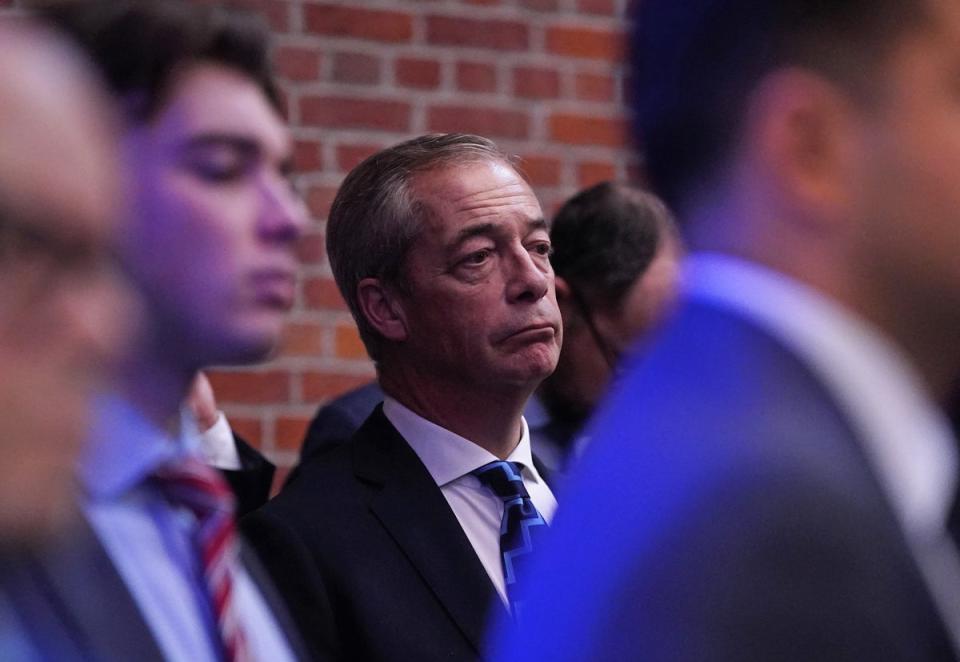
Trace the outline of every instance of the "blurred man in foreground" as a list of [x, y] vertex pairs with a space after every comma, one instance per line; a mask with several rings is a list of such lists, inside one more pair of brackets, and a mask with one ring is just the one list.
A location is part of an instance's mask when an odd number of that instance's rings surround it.
[[266, 28], [254, 17], [238, 10], [171, 1], [104, 0], [62, 3], [45, 8], [45, 18], [82, 46], [102, 73], [122, 114], [122, 144], [129, 189], [120, 249], [123, 266], [144, 297], [145, 322], [113, 396], [106, 399], [80, 473], [84, 527], [69, 546], [38, 560], [15, 599], [17, 608], [43, 610], [31, 600], [41, 595], [61, 618], [81, 655], [91, 659], [290, 660], [298, 651], [266, 583], [235, 534], [232, 497], [219, 474], [207, 467], [180, 424], [179, 408], [198, 369], [208, 366], [261, 360], [275, 345], [294, 292], [294, 245], [304, 221], [303, 210], [288, 181], [292, 142], [283, 122], [267, 56]]
[[[15, 544], [40, 536], [63, 524], [73, 496], [72, 481], [80, 442], [87, 437], [94, 394], [103, 384], [111, 363], [125, 348], [135, 302], [119, 279], [112, 261], [117, 198], [116, 137], [98, 82], [79, 63], [79, 55], [25, 20], [1, 19], [0, 24], [0, 366], [0, 449], [6, 462], [0, 484], [0, 545]], [[71, 98], [71, 113], [60, 112], [64, 97]]]
[[681, 219], [692, 248], [684, 302], [653, 348], [624, 378], [592, 426], [593, 444], [569, 490], [543, 563], [532, 575], [541, 591], [528, 607], [525, 636], [503, 638], [498, 649], [501, 660], [951, 660], [960, 640], [960, 569], [953, 506], [957, 490], [957, 445], [938, 405], [960, 370], [960, 123], [956, 81], [960, 59], [960, 4], [935, 0], [724, 0], [644, 0], [635, 18], [636, 114], [650, 179]]

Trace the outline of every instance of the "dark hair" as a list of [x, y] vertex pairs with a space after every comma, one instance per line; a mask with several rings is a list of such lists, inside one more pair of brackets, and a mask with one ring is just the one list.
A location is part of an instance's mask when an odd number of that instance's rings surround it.
[[611, 182], [604, 182], [582, 191], [567, 201], [557, 213], [553, 221], [550, 234], [554, 250], [551, 260], [556, 275], [563, 278], [588, 299], [603, 307], [609, 308], [619, 304], [629, 289], [651, 264], [664, 237], [674, 235], [675, 230], [671, 214], [663, 203], [651, 193]]
[[512, 165], [512, 160], [491, 141], [475, 134], [427, 134], [385, 149], [367, 158], [349, 173], [339, 189], [332, 204], [327, 223], [326, 244], [328, 258], [338, 287], [356, 321], [360, 335], [371, 358], [376, 361], [380, 358], [381, 337], [364, 316], [357, 297], [357, 286], [363, 278], [373, 277], [402, 290], [404, 286], [402, 267], [408, 251], [420, 233], [424, 221], [432, 211], [416, 197], [413, 181], [420, 174], [450, 166], [487, 161], [502, 162]]
[[868, 99], [878, 82], [874, 69], [897, 41], [897, 37], [926, 18], [925, 0], [643, 0], [636, 2], [633, 17], [631, 102], [634, 108], [636, 134], [644, 152], [647, 171], [654, 188], [681, 216], [698, 186], [710, 185], [737, 145], [751, 92], [766, 75], [785, 66], [797, 66], [814, 70], [844, 86], [859, 99]]
[[52, 2], [37, 2], [36, 9], [39, 17], [71, 38], [89, 55], [114, 94], [121, 99], [128, 118], [138, 122], [149, 121], [165, 103], [174, 76], [185, 67], [200, 61], [223, 65], [250, 77], [258, 84], [276, 110], [282, 113], [280, 98], [275, 85], [268, 55], [268, 29], [258, 15], [241, 8], [192, 3], [181, 0], [95, 0], [81, 2], [60, 0]]

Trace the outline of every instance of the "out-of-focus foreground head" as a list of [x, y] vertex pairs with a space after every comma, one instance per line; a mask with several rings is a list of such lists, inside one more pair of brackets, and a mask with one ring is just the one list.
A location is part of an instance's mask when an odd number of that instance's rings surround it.
[[286, 312], [293, 303], [296, 267], [295, 244], [306, 220], [305, 208], [291, 187], [292, 143], [282, 116], [269, 59], [268, 30], [258, 15], [238, 8], [176, 0], [94, 0], [42, 4], [40, 14], [79, 43], [102, 73], [122, 112], [124, 156], [131, 180], [129, 223], [121, 248], [125, 267], [145, 295], [149, 319], [144, 351], [185, 369], [259, 360], [277, 343]]
[[76, 456], [87, 430], [92, 401], [118, 354], [124, 351], [132, 320], [133, 301], [111, 265], [117, 181], [115, 134], [99, 83], [84, 67], [82, 56], [23, 19], [0, 19], [0, 366], [0, 450], [6, 462], [0, 485], [0, 539], [9, 544], [37, 538], [59, 522], [69, 503]]
[[672, 216], [666, 206], [652, 193], [622, 184], [603, 182], [578, 193], [566, 202], [554, 217], [550, 234], [554, 252], [551, 259], [557, 280], [557, 296], [564, 322], [564, 343], [557, 369], [543, 384], [541, 391], [551, 409], [575, 419], [585, 419], [603, 395], [616, 368], [628, 348], [645, 333], [652, 329], [676, 299], [682, 249]]

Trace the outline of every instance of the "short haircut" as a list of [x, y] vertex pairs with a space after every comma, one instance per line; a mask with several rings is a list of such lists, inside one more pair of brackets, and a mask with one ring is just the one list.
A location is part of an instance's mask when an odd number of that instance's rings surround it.
[[906, 31], [927, 19], [926, 0], [643, 0], [635, 4], [631, 44], [633, 73], [631, 93], [636, 133], [642, 145], [648, 175], [653, 187], [681, 217], [699, 187], [713, 185], [739, 143], [750, 96], [761, 80], [773, 71], [794, 65], [815, 71], [843, 86], [859, 100], [868, 100], [879, 83], [876, 69]]
[[241, 8], [192, 3], [181, 0], [90, 0], [81, 2], [65, 0], [40, 1], [35, 6], [39, 17], [71, 38], [87, 53], [115, 96], [119, 98], [127, 119], [140, 123], [152, 120], [165, 103], [176, 75], [189, 65], [201, 62], [223, 65], [249, 77], [257, 83], [278, 113], [283, 113], [268, 55], [269, 30], [257, 14]]
[[357, 299], [357, 286], [363, 278], [378, 278], [385, 286], [406, 290], [403, 267], [407, 253], [419, 235], [424, 221], [432, 211], [416, 197], [414, 179], [423, 173], [448, 167], [487, 161], [502, 162], [513, 165], [511, 158], [499, 150], [493, 142], [479, 135], [455, 134], [429, 134], [406, 141], [370, 156], [348, 174], [333, 201], [327, 223], [326, 240], [327, 253], [337, 285], [352, 313], [369, 355], [376, 362], [381, 356], [382, 338], [364, 316]]
[[551, 260], [556, 276], [564, 279], [589, 301], [606, 310], [619, 306], [632, 285], [645, 273], [665, 239], [675, 239], [674, 221], [666, 206], [654, 194], [635, 188], [610, 182], [603, 182], [587, 189], [570, 198], [559, 210], [554, 218], [550, 234], [554, 252]]

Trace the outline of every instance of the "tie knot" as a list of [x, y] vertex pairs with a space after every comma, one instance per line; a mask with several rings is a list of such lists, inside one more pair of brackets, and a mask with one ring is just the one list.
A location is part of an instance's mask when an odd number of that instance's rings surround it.
[[168, 501], [175, 505], [184, 507], [192, 511], [197, 518], [202, 520], [214, 515], [226, 515], [232, 517], [234, 506], [233, 494], [220, 474], [197, 458], [188, 457], [175, 460], [158, 468], [151, 476], [153, 483], [157, 486]]
[[530, 498], [522, 479], [521, 467], [520, 463], [497, 460], [482, 466], [471, 472], [475, 476], [498, 497], [505, 500], [518, 498]]

